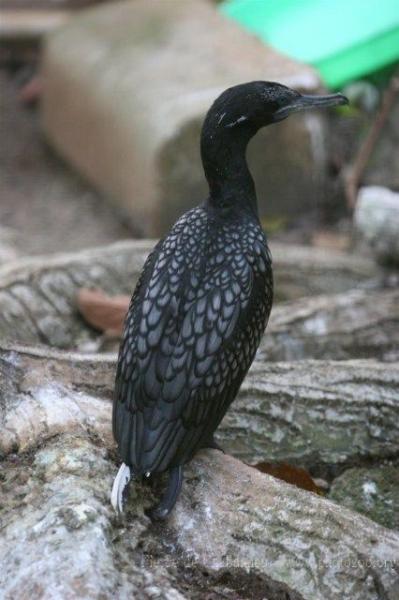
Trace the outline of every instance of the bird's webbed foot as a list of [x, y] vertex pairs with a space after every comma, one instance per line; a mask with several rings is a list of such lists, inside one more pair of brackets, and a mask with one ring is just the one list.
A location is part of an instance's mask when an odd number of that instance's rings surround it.
[[149, 517], [154, 520], [163, 520], [169, 515], [177, 500], [181, 490], [183, 479], [183, 466], [178, 466], [172, 468], [169, 472], [169, 478], [166, 489], [158, 506], [147, 511]]
[[129, 485], [131, 478], [131, 472], [130, 467], [123, 462], [115, 478], [112, 489], [111, 496], [111, 503], [115, 511], [119, 513], [119, 514], [123, 513], [123, 509], [127, 499]]

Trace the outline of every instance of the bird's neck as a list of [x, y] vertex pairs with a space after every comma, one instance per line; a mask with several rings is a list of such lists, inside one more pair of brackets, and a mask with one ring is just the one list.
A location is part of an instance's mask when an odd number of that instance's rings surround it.
[[216, 207], [236, 206], [240, 208], [248, 209], [257, 215], [257, 202], [254, 182], [249, 170], [246, 158], [246, 152], [247, 146], [254, 132], [241, 132], [239, 136], [237, 132], [219, 128], [215, 131], [210, 131], [204, 126], [201, 141], [201, 153], [204, 172], [209, 185], [210, 192], [209, 203]]

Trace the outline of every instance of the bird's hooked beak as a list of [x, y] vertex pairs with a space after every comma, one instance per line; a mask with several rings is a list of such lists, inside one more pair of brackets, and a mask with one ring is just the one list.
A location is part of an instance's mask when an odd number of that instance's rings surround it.
[[318, 96], [316, 95], [300, 95], [292, 100], [293, 101], [278, 109], [274, 114], [275, 120], [279, 121], [285, 118], [289, 115], [295, 112], [316, 108], [320, 108], [331, 107], [348, 104], [349, 102], [346, 96], [339, 93], [334, 94]]

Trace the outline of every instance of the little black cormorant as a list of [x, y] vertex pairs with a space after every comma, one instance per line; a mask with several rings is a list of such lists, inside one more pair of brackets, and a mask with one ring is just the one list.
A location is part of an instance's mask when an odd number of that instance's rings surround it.
[[212, 436], [235, 397], [253, 360], [266, 326], [272, 305], [273, 288], [271, 259], [265, 235], [259, 221], [255, 188], [245, 157], [247, 144], [260, 128], [281, 121], [294, 112], [310, 108], [335, 106], [348, 102], [343, 95], [314, 96], [304, 95], [278, 83], [257, 81], [230, 87], [216, 99], [205, 118], [201, 138], [202, 163], [209, 186], [209, 196], [203, 204], [185, 213], [153, 250], [146, 261], [129, 306], [118, 360], [113, 411], [113, 432], [123, 463], [114, 482], [111, 500], [117, 510], [122, 511], [129, 480], [169, 472], [169, 479], [161, 504], [150, 513], [153, 518], [165, 518], [174, 506], [182, 485], [183, 467], [201, 447], [216, 446]]

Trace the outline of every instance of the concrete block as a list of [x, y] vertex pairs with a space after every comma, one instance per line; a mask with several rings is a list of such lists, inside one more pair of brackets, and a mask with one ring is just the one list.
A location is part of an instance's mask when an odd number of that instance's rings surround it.
[[[213, 5], [203, 0], [133, 0], [89, 10], [48, 37], [44, 55], [43, 74], [43, 125], [48, 138], [60, 153], [132, 218], [136, 227], [147, 235], [161, 235], [182, 212], [204, 200], [208, 191], [199, 156], [199, 136], [203, 118], [212, 101], [228, 86], [256, 79], [275, 80], [308, 92], [316, 91], [321, 83], [312, 69], [279, 54], [219, 14]], [[325, 171], [324, 124], [320, 113], [296, 116], [277, 126], [262, 131], [251, 143], [248, 154], [257, 185], [261, 213], [295, 215], [316, 206], [323, 194], [323, 175]]]

